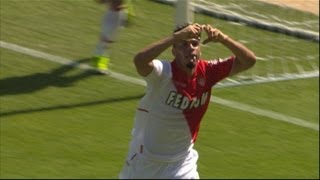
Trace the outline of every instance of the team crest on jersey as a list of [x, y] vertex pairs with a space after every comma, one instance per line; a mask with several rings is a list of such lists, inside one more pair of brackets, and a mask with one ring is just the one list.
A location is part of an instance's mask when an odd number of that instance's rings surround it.
[[197, 82], [200, 86], [204, 87], [206, 82], [205, 78], [201, 77], [199, 77], [198, 79], [197, 77]]

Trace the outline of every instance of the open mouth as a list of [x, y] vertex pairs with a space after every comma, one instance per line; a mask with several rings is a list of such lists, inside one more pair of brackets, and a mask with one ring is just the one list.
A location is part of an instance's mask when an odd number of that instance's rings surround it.
[[196, 65], [197, 60], [197, 56], [196, 55], [193, 55], [189, 56], [186, 58], [190, 59], [188, 63], [186, 64], [186, 68], [187, 67], [191, 69], [193, 69]]

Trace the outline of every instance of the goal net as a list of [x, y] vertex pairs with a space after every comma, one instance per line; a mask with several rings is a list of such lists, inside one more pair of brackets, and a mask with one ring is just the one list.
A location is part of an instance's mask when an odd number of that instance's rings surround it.
[[[319, 77], [319, 15], [300, 11], [284, 6], [279, 6], [256, 0], [245, 0], [241, 1], [237, 0], [155, 0], [174, 5], [176, 10], [175, 15], [175, 23], [179, 24], [187, 22], [195, 22], [203, 24], [212, 24], [235, 39], [246, 45], [255, 52], [258, 61], [254, 68], [235, 76], [226, 79], [218, 84], [217, 87], [223, 87], [236, 86], [246, 84], [262, 83], [295, 79]], [[210, 57], [221, 54], [227, 54], [229, 51], [219, 45], [213, 45], [212, 51], [216, 53], [209, 54]]]

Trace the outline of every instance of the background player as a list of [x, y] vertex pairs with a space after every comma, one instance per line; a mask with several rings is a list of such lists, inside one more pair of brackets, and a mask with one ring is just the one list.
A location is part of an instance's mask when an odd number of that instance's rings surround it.
[[109, 68], [110, 56], [109, 47], [111, 43], [115, 42], [116, 37], [120, 26], [124, 25], [128, 25], [129, 21], [134, 15], [131, 0], [123, 1], [125, 0], [96, 0], [97, 3], [103, 4], [107, 6], [107, 10], [103, 17], [102, 23], [101, 30], [100, 38], [96, 46], [93, 59], [94, 66], [98, 69], [100, 73], [107, 74]]

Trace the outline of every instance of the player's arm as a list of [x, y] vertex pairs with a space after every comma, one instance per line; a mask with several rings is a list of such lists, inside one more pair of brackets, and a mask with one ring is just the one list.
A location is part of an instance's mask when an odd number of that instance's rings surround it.
[[256, 58], [254, 53], [249, 49], [240, 43], [236, 41], [229, 37], [227, 37], [221, 41], [221, 43], [233, 52], [233, 53], [236, 57], [234, 61], [233, 67], [229, 75], [230, 76], [234, 75], [238, 73], [246, 70], [252, 67], [256, 62]]
[[234, 75], [238, 73], [246, 70], [250, 68], [255, 64], [256, 60], [255, 54], [249, 49], [240, 43], [236, 41], [224, 34], [219, 30], [210, 26], [211, 25], [206, 25], [202, 27], [207, 33], [208, 34], [208, 38], [203, 42], [205, 44], [211, 41], [214, 42], [219, 42], [221, 43], [233, 52], [233, 53], [236, 57], [234, 62], [233, 67], [229, 75], [230, 76]]
[[173, 43], [174, 39], [174, 37], [173, 36], [168, 36], [170, 37], [167, 37], [151, 44], [147, 46], [135, 55], [134, 59], [134, 63], [137, 71], [141, 76], [145, 76], [149, 75], [152, 71], [153, 69], [153, 65], [152, 60], [156, 58], [158, 56], [169, 47]]
[[174, 43], [188, 38], [195, 37], [199, 34], [201, 30], [201, 26], [198, 24], [193, 24], [195, 25], [190, 25], [183, 29], [177, 32], [176, 32], [172, 35], [162, 39], [147, 46], [142, 50], [135, 55], [134, 59], [134, 63], [138, 73], [142, 76], [146, 76], [150, 74], [151, 73], [153, 69], [153, 65], [152, 60], [156, 58], [157, 57], [169, 47], [173, 45]]

